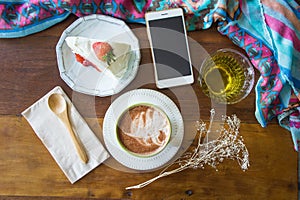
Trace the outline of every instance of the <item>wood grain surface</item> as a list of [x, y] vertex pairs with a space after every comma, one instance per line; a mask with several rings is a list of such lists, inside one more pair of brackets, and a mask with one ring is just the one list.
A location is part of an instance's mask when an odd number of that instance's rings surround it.
[[[74, 184], [70, 183], [34, 132], [26, 120], [21, 116], [21, 112], [31, 105], [53, 88], [58, 85], [64, 89], [75, 105], [97, 136], [101, 137], [101, 128], [104, 115], [110, 104], [120, 94], [109, 97], [95, 97], [78, 93], [71, 90], [60, 77], [57, 65], [55, 47], [63, 30], [77, 18], [71, 15], [67, 20], [44, 31], [23, 38], [13, 39], [0, 39], [0, 54], [1, 58], [0, 67], [0, 158], [0, 200], [17, 199], [151, 199], [297, 199], [298, 186], [297, 181], [297, 154], [293, 149], [293, 144], [289, 132], [279, 126], [276, 120], [272, 121], [266, 128], [262, 128], [255, 119], [255, 93], [254, 88], [248, 97], [239, 103], [220, 108], [220, 111], [230, 115], [235, 113], [242, 121], [240, 132], [244, 139], [250, 154], [250, 169], [244, 173], [235, 161], [226, 161], [219, 166], [217, 171], [209, 167], [195, 170], [190, 169], [159, 180], [142, 189], [126, 191], [125, 187], [143, 182], [157, 175], [161, 170], [147, 173], [131, 173], [119, 171], [103, 164], [96, 168], [80, 180]], [[201, 91], [200, 85], [196, 82], [191, 86], [185, 86], [173, 89], [159, 90], [171, 97], [182, 112], [187, 130], [193, 132], [193, 122], [200, 118], [206, 121], [209, 119], [210, 101]], [[151, 55], [144, 25], [129, 24], [133, 31], [140, 40], [142, 58], [140, 68], [136, 78], [122, 93], [135, 88], [145, 88], [156, 89], [152, 77], [153, 73]], [[231, 48], [243, 51], [234, 45], [230, 40], [217, 32], [216, 26], [206, 30], [188, 32], [193, 45], [201, 44], [209, 54], [221, 48]], [[192, 58], [196, 60], [200, 57], [199, 52], [192, 52]], [[195, 66], [195, 77], [197, 79], [197, 66]], [[256, 80], [260, 74], [256, 70]], [[147, 76], [147, 82], [143, 82]]]

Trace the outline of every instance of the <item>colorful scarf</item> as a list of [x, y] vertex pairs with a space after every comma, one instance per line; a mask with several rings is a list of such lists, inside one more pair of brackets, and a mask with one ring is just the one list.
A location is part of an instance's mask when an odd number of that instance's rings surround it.
[[150, 1], [142, 0], [8, 0], [0, 2], [0, 37], [5, 38], [22, 37], [45, 29], [65, 19], [71, 12], [79, 17], [95, 13], [109, 15], [130, 22], [144, 23], [144, 15], [146, 11], [180, 7], [184, 9], [188, 30], [208, 29], [217, 20], [219, 32], [228, 37], [237, 45], [245, 50], [252, 63], [261, 74], [256, 86], [256, 109], [255, 114], [258, 121], [264, 128], [273, 118], [277, 117], [281, 126], [291, 131], [296, 150], [299, 150], [298, 141], [300, 141], [300, 111], [299, 106], [300, 96], [300, 8], [298, 3], [293, 0], [170, 0], [154, 0]]

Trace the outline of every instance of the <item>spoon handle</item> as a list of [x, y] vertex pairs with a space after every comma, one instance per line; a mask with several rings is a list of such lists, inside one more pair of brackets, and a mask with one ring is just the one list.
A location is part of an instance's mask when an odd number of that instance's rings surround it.
[[88, 157], [82, 144], [77, 137], [72, 128], [69, 120], [67, 116], [64, 116], [62, 121], [64, 121], [64, 123], [68, 130], [70, 134], [76, 149], [79, 156], [84, 163], [87, 163], [88, 161]]

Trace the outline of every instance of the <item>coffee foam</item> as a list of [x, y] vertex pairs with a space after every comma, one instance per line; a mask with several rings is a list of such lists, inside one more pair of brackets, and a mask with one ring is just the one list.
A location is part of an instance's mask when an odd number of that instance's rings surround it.
[[[131, 137], [136, 139], [139, 143], [145, 146], [149, 146], [154, 144], [158, 146], [162, 146], [166, 143], [170, 133], [170, 125], [167, 117], [161, 112], [159, 110], [152, 107], [147, 107], [146, 111], [142, 111], [136, 114], [132, 120], [131, 124], [130, 125], [130, 132], [127, 132], [123, 130], [125, 134]], [[160, 139], [163, 138], [162, 140]]]

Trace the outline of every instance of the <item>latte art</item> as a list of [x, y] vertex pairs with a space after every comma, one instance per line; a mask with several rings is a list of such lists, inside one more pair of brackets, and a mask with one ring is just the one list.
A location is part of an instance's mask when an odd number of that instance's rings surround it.
[[153, 143], [159, 146], [162, 145], [165, 141], [166, 135], [169, 131], [169, 125], [168, 121], [161, 113], [154, 109], [149, 107], [146, 110], [136, 114], [136, 115], [132, 121], [130, 128], [130, 132], [123, 132], [126, 134], [136, 139], [144, 145], [150, 145]]
[[125, 148], [134, 153], [144, 155], [148, 155], [157, 152], [163, 148], [166, 144], [170, 136], [171, 130], [170, 123], [168, 119], [164, 113], [158, 109], [154, 107], [146, 105], [139, 105], [130, 109], [123, 114], [120, 119], [118, 125], [118, 137], [121, 143]]

